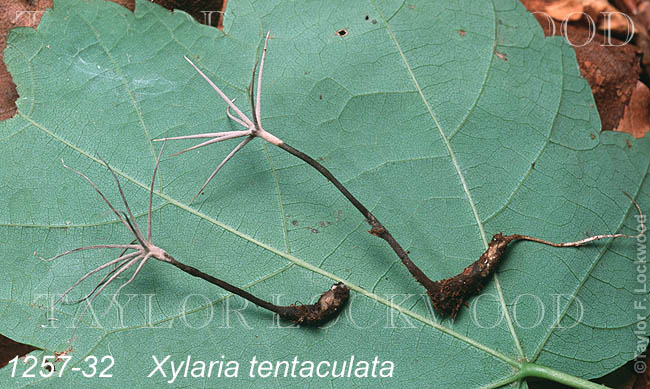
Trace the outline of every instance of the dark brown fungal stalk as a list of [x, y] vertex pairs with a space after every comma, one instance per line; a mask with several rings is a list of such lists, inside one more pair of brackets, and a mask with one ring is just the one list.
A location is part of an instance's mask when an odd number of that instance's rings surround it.
[[283, 319], [299, 324], [310, 326], [317, 326], [325, 323], [335, 317], [340, 310], [344, 307], [349, 297], [349, 288], [342, 283], [335, 284], [328, 290], [322, 294], [318, 301], [314, 304], [279, 306], [258, 298], [246, 291], [226, 282], [202, 272], [194, 267], [179, 262], [167, 254], [165, 262], [172, 264], [187, 273], [216, 285], [253, 303], [258, 306], [278, 314]]
[[[248, 118], [220, 88], [215, 85], [190, 59], [184, 57], [229, 106], [226, 112], [229, 118], [243, 126], [247, 130], [199, 134], [155, 139], [155, 141], [206, 138], [213, 138], [175, 154], [176, 155], [210, 144], [244, 136], [246, 138], [234, 148], [215, 169], [190, 202], [192, 203], [217, 173], [233, 155], [255, 137], [259, 137], [299, 158], [307, 163], [328, 179], [362, 214], [370, 225], [373, 234], [387, 241], [416, 280], [428, 290], [433, 289], [433, 282], [412, 262], [405, 251], [377, 218], [347, 190], [343, 184], [334, 177], [330, 171], [314, 159], [289, 145], [264, 129], [261, 123], [261, 90], [262, 76], [270, 31], [266, 36], [260, 63], [260, 68], [257, 80], [257, 88], [255, 88], [255, 79], [257, 63], [254, 65], [252, 79], [249, 88], [252, 120]], [[234, 111], [238, 117], [231, 115], [230, 109]]]
[[[199, 68], [186, 57], [185, 58], [228, 105], [226, 112], [229, 118], [245, 127], [247, 130], [200, 134], [154, 139], [158, 141], [200, 138], [213, 138], [177, 153], [183, 153], [206, 145], [238, 137], [246, 138], [232, 150], [217, 167], [190, 202], [192, 203], [216, 174], [234, 154], [255, 137], [259, 137], [299, 158], [311, 166], [332, 183], [342, 194], [364, 217], [371, 228], [368, 232], [386, 241], [397, 255], [416, 281], [426, 289], [436, 311], [443, 316], [449, 315], [453, 318], [467, 299], [480, 291], [484, 284], [495, 271], [508, 244], [518, 240], [528, 240], [556, 247], [577, 247], [596, 240], [621, 237], [637, 237], [623, 234], [610, 234], [593, 236], [579, 241], [562, 243], [554, 243], [520, 234], [506, 235], [498, 234], [494, 235], [485, 252], [478, 260], [469, 266], [461, 273], [452, 278], [434, 281], [427, 277], [421, 269], [414, 264], [406, 252], [388, 230], [359, 200], [350, 193], [340, 181], [336, 179], [330, 171], [313, 158], [289, 145], [263, 128], [260, 115], [262, 74], [270, 31], [266, 36], [261, 58], [256, 91], [255, 86], [256, 62], [253, 69], [252, 79], [248, 89], [253, 120], [247, 117]], [[231, 115], [230, 109], [234, 111], [238, 117]], [[636, 207], [641, 212], [637, 204], [633, 201]]]
[[508, 244], [517, 239], [515, 235], [505, 236], [500, 233], [494, 235], [489, 243], [488, 248], [479, 259], [468, 266], [459, 274], [453, 277], [434, 282], [431, 288], [427, 288], [427, 292], [432, 301], [434, 309], [443, 316], [449, 315], [453, 319], [463, 304], [466, 304], [466, 300], [480, 292], [484, 285], [497, 268]]
[[149, 194], [149, 204], [147, 218], [147, 237], [143, 235], [131, 211], [117, 176], [108, 163], [102, 160], [116, 181], [119, 192], [127, 212], [118, 211], [103, 194], [92, 180], [82, 173], [65, 165], [63, 166], [87, 180], [118, 218], [135, 238], [130, 244], [106, 244], [87, 246], [67, 251], [49, 259], [42, 259], [46, 261], [51, 261], [71, 253], [84, 250], [103, 248], [119, 248], [123, 250], [117, 258], [107, 262], [85, 274], [71, 286], [55, 301], [53, 305], [59, 302], [66, 304], [65, 297], [73, 289], [82, 282], [94, 274], [109, 267], [114, 266], [88, 294], [73, 303], [78, 303], [90, 299], [82, 312], [81, 317], [98, 295], [120, 275], [130, 268], [138, 264], [136, 269], [131, 277], [117, 289], [116, 296], [137, 277], [147, 261], [151, 258], [173, 265], [187, 273], [200, 278], [220, 287], [278, 315], [284, 319], [299, 324], [310, 326], [316, 326], [326, 322], [335, 317], [345, 304], [349, 296], [349, 288], [342, 283], [335, 284], [328, 290], [324, 292], [316, 304], [308, 305], [300, 305], [278, 306], [256, 297], [250, 293], [215, 277], [209, 275], [191, 266], [179, 262], [164, 250], [154, 245], [152, 241], [151, 222], [153, 188], [160, 159], [164, 148], [164, 143], [159, 153], [155, 166]]

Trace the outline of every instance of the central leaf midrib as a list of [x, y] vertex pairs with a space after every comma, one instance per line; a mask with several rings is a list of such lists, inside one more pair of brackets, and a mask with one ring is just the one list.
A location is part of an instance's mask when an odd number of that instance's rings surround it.
[[[486, 249], [488, 248], [488, 240], [482, 223], [472, 196], [466, 181], [452, 147], [439, 122], [424, 94], [405, 54], [386, 18], [375, 2], [375, 0], [372, 0], [374, 6], [378, 13], [381, 17], [394, 44], [425, 107], [439, 132], [440, 137], [444, 142], [445, 146], [448, 151], [450, 159], [455, 169], [477, 224], [481, 238]], [[522, 347], [509, 314], [505, 300], [497, 274], [493, 276], [499, 299], [508, 328], [520, 358], [524, 358], [524, 355]], [[494, 33], [496, 38], [496, 22], [494, 28]], [[487, 76], [482, 83], [487, 83]], [[480, 98], [480, 95], [475, 98]]]

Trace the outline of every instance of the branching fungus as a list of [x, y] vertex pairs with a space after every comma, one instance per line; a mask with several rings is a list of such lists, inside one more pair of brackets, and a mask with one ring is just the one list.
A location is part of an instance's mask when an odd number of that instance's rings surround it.
[[[494, 272], [508, 244], [518, 240], [528, 240], [557, 247], [580, 246], [599, 239], [633, 236], [618, 234], [611, 234], [594, 236], [579, 241], [556, 244], [536, 238], [517, 234], [507, 236], [495, 234], [485, 253], [476, 261], [457, 276], [439, 281], [434, 281], [427, 277], [423, 271], [412, 262], [407, 253], [391, 234], [386, 227], [337, 180], [328, 169], [309, 156], [287, 144], [279, 138], [263, 129], [260, 116], [262, 75], [269, 37], [267, 33], [261, 58], [256, 91], [254, 95], [257, 63], [254, 65], [252, 77], [248, 90], [251, 107], [252, 120], [247, 117], [221, 89], [216, 86], [189, 58], [185, 58], [229, 106], [226, 111], [229, 118], [246, 128], [247, 130], [210, 133], [162, 138], [157, 141], [203, 138], [211, 139], [181, 151], [176, 155], [214, 143], [240, 137], [246, 137], [220, 163], [190, 202], [191, 204], [223, 166], [242, 148], [255, 137], [259, 137], [299, 158], [314, 168], [331, 182], [364, 217], [371, 228], [368, 232], [386, 241], [391, 247], [411, 274], [427, 291], [437, 312], [444, 316], [448, 315], [453, 318], [468, 298], [480, 291], [484, 283]], [[237, 118], [230, 113], [230, 108], [236, 113]]]

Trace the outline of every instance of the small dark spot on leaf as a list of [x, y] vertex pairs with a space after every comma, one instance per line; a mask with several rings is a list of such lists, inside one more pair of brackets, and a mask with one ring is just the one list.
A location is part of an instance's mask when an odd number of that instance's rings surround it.
[[297, 226], [298, 225], [298, 221], [297, 220], [293, 220], [292, 223], [292, 225]]
[[466, 32], [465, 30], [461, 29], [459, 29], [458, 32], [460, 36], [465, 36]]
[[315, 234], [319, 233], [319, 230], [315, 229], [317, 228], [313, 228], [312, 227], [311, 232]]
[[369, 20], [369, 16], [367, 14], [365, 17], [365, 20]]
[[632, 146], [628, 139], [625, 140], [625, 141], [628, 148], [632, 148]]
[[409, 254], [410, 254], [410, 250], [407, 250], [406, 253]]
[[590, 137], [592, 140], [595, 139], [596, 135], [595, 137], [595, 134], [591, 133], [590, 136]]
[[348, 34], [348, 30], [346, 29], [341, 29], [336, 32], [338, 36], [343, 37], [344, 37]]
[[306, 71], [305, 70], [304, 75], [308, 75], [310, 73]]
[[375, 19], [374, 19], [370, 22], [373, 24], [377, 24], [377, 20]]
[[311, 228], [312, 227], [309, 226], [305, 227], [307, 230], [311, 230]]
[[497, 57], [504, 61], [507, 61], [507, 55], [504, 53], [500, 53], [502, 52], [497, 51], [496, 46], [494, 50], [494, 51]]
[[327, 225], [331, 225], [332, 223], [333, 222], [327, 221]]
[[536, 165], [536, 162], [532, 162], [531, 167], [532, 168], [534, 169]]
[[319, 95], [319, 100], [322, 100], [323, 98], [323, 96], [321, 95]]

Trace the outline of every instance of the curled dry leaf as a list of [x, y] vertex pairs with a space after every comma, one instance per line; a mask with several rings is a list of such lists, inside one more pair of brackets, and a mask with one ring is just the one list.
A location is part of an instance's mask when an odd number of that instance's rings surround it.
[[638, 80], [636, 87], [633, 92], [629, 103], [625, 108], [624, 115], [616, 129], [618, 131], [630, 133], [637, 138], [643, 137], [650, 129], [650, 89], [642, 82]]
[[[545, 7], [544, 11], [554, 19], [560, 22], [566, 21], [571, 22], [576, 22], [584, 18], [584, 15], [588, 15], [597, 25], [597, 28], [602, 31], [610, 30], [620, 34], [627, 34], [630, 25], [628, 19], [615, 7], [605, 0], [564, 0], [566, 1], [553, 2]], [[603, 17], [604, 13], [608, 13], [609, 19]]]

